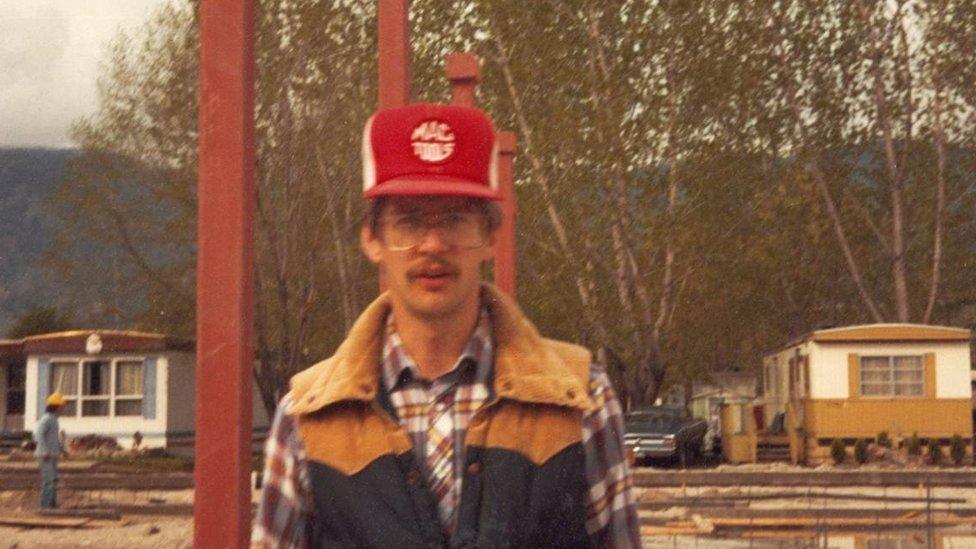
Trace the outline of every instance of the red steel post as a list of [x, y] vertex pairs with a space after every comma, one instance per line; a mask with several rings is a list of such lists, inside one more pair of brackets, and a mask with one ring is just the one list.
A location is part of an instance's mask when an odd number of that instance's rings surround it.
[[[514, 191], [514, 156], [516, 149], [516, 135], [511, 132], [497, 132], [496, 137], [499, 147], [498, 169], [499, 183], [502, 196], [503, 222], [498, 234], [496, 245], [494, 263], [494, 282], [503, 291], [515, 298], [515, 228], [517, 212]], [[452, 102], [458, 105], [474, 107], [476, 103], [475, 90], [481, 79], [481, 64], [473, 53], [453, 53], [448, 55], [446, 62], [446, 73], [452, 89]]]
[[[378, 105], [380, 109], [404, 106], [410, 102], [410, 58], [409, 35], [409, 8], [410, 0], [378, 0]], [[385, 273], [380, 268], [379, 277], [379, 292], [386, 290]]]
[[499, 146], [499, 184], [502, 195], [503, 223], [499, 230], [496, 245], [494, 267], [495, 284], [503, 291], [514, 298], [516, 293], [516, 238], [517, 204], [514, 185], [514, 157], [517, 147], [517, 136], [512, 132], [505, 131], [497, 133], [497, 138]]
[[194, 495], [194, 548], [248, 547], [250, 532], [250, 486], [252, 415], [251, 407], [253, 354], [252, 335], [253, 284], [254, 138], [254, 0], [202, 0], [200, 10], [201, 55], [199, 129], [196, 388]]
[[475, 90], [481, 79], [481, 68], [480, 63], [475, 55], [471, 53], [450, 53], [446, 59], [446, 71], [447, 77], [451, 84], [453, 104], [471, 107], [476, 106]]
[[409, 36], [409, 0], [378, 0], [378, 43], [379, 57], [378, 61], [379, 83], [379, 108], [390, 108], [404, 106], [410, 102], [410, 59]]

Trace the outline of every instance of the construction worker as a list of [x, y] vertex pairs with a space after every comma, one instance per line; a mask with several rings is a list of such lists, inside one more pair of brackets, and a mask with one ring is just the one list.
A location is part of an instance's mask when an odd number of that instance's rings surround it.
[[382, 270], [388, 290], [363, 312], [334, 356], [296, 375], [278, 408], [267, 443], [264, 482], [252, 539], [260, 547], [638, 547], [640, 543], [622, 436], [621, 408], [606, 375], [584, 348], [543, 338], [510, 298], [479, 279], [483, 263], [492, 258], [495, 235], [501, 221], [495, 165], [495, 132], [489, 119], [477, 109], [443, 105], [420, 104], [377, 112], [368, 122], [364, 135], [364, 197], [369, 201], [360, 236], [363, 253]]
[[41, 482], [39, 505], [40, 509], [48, 509], [57, 507], [57, 469], [58, 459], [63, 450], [61, 441], [58, 415], [65, 405], [65, 400], [59, 392], [54, 392], [47, 398], [45, 412], [36, 426], [34, 436], [36, 444], [35, 456], [40, 470]]

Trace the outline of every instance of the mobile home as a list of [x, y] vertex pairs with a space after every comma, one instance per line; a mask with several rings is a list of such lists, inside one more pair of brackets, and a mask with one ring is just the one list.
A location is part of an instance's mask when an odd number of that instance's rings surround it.
[[790, 436], [791, 451], [795, 461], [818, 463], [829, 459], [829, 445], [837, 437], [852, 445], [857, 438], [873, 439], [884, 430], [896, 441], [916, 434], [923, 439], [935, 438], [945, 442], [955, 434], [968, 438], [973, 436], [970, 343], [971, 331], [959, 328], [909, 324], [873, 324], [851, 326], [814, 331], [765, 356], [763, 363], [763, 429], [781, 425]]

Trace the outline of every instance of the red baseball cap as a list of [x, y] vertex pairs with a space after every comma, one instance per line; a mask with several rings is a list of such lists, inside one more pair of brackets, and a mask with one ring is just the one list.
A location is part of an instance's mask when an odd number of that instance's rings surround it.
[[380, 110], [372, 116], [366, 125], [363, 138], [363, 178], [364, 198], [371, 199], [384, 196], [456, 196], [500, 200], [497, 172], [497, 147], [493, 124], [485, 113], [475, 108], [438, 104], [413, 104], [405, 107]]

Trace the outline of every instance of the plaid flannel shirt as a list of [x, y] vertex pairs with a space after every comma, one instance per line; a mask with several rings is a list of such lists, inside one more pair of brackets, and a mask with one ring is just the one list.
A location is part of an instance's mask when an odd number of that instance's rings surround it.
[[[389, 392], [401, 425], [409, 432], [419, 463], [425, 463], [428, 407], [449, 405], [454, 422], [453, 490], [460, 495], [463, 455], [463, 441], [470, 418], [479, 407], [491, 398], [492, 345], [490, 319], [483, 310], [476, 330], [451, 371], [430, 382], [418, 377], [415, 363], [403, 349], [390, 314], [383, 348], [382, 371], [383, 389]], [[640, 547], [637, 515], [623, 441], [622, 410], [606, 374], [598, 364], [594, 364], [590, 371], [589, 396], [597, 406], [583, 417], [582, 436], [588, 492], [586, 528], [597, 547]], [[293, 416], [286, 414], [291, 402], [287, 394], [279, 404], [266, 445], [266, 462], [262, 491], [252, 534], [252, 543], [261, 547], [308, 548], [314, 517], [306, 458]], [[438, 509], [446, 530], [450, 530], [454, 509]]]

